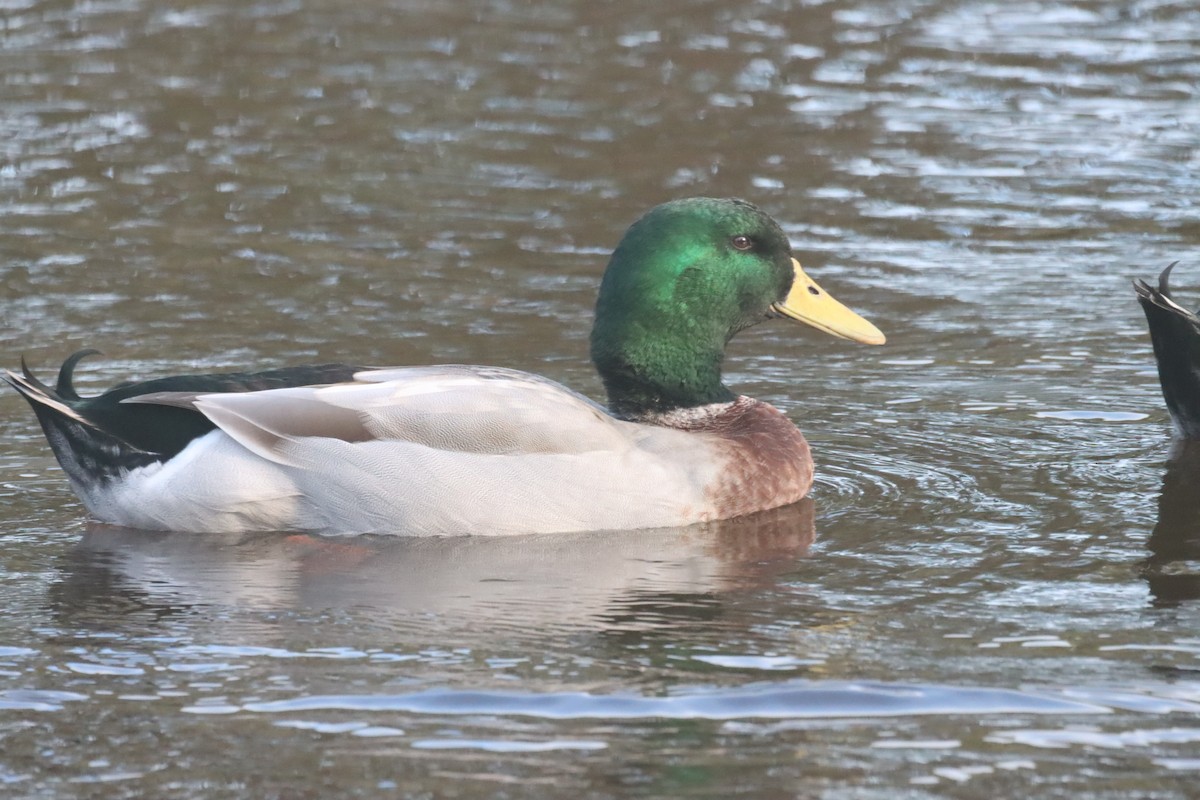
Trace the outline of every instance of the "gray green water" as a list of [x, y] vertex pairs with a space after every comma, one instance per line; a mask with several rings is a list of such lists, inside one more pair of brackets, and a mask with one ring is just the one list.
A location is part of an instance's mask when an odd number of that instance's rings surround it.
[[378, 797], [1185, 798], [1200, 776], [1200, 471], [1185, 465], [1164, 484], [1170, 439], [1145, 329], [1129, 283], [1181, 258], [1176, 281], [1199, 288], [1200, 9], [1182, 2], [579, 2], [177, 2], [8, 0], [0, 11], [0, 353], [48, 371], [73, 349], [95, 345], [107, 355], [80, 370], [84, 389], [180, 371], [337, 360], [384, 364], [489, 363], [537, 371], [598, 397], [585, 349], [594, 290], [608, 251], [641, 210], [676, 195], [743, 195], [783, 222], [810, 274], [890, 335], [886, 348], [859, 347], [780, 324], [758, 328], [733, 343], [727, 373], [736, 388], [780, 406], [806, 430], [819, 464], [811, 503], [719, 528], [620, 535], [414, 541], [174, 536], [89, 527], [20, 398], [0, 395], [0, 795], [17, 798]]

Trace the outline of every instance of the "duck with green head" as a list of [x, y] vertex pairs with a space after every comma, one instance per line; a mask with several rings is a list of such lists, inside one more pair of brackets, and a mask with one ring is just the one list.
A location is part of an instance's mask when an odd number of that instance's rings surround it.
[[631, 226], [614, 252], [601, 283], [591, 341], [592, 358], [608, 395], [607, 408], [541, 376], [500, 368], [461, 365], [372, 369], [335, 365], [164, 378], [123, 385], [95, 397], [79, 398], [70, 379], [80, 354], [65, 362], [53, 389], [24, 369], [5, 378], [30, 402], [76, 493], [97, 519], [126, 526], [187, 531], [297, 530], [327, 533], [496, 534], [666, 527], [733, 517], [796, 502], [812, 483], [813, 463], [801, 431], [771, 405], [735, 394], [721, 381], [725, 345], [740, 331], [771, 318], [791, 318], [832, 334], [873, 345], [885, 342], [877, 328], [831, 298], [803, 272], [778, 224], [758, 208], [740, 200], [693, 198], [658, 205]]

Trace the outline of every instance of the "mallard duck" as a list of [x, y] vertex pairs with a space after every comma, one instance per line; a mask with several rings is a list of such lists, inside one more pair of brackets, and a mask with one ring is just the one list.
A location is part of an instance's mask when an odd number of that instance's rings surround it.
[[886, 340], [877, 328], [835, 300], [804, 273], [778, 223], [749, 202], [695, 197], [657, 205], [634, 223], [619, 242], [600, 283], [590, 353], [608, 395], [606, 407], [544, 377], [505, 368], [455, 365], [373, 369], [336, 365], [162, 378], [119, 386], [98, 396], [80, 397], [73, 387], [72, 372], [88, 350], [66, 359], [53, 389], [36, 379], [22, 360], [22, 374], [6, 372], [6, 380], [29, 401], [74, 491], [97, 520], [135, 528], [201, 532], [283, 530], [319, 533], [497, 534], [667, 527], [735, 517], [796, 502], [810, 490], [814, 466], [804, 436], [784, 414], [767, 403], [732, 393], [721, 380], [725, 346], [736, 333], [766, 320], [782, 316], [858, 342], [880, 345]]
[[1161, 272], [1156, 289], [1140, 279], [1134, 282], [1135, 290], [1146, 317], [1150, 333], [1162, 390], [1169, 414], [1180, 437], [1186, 439], [1200, 439], [1200, 317], [1179, 305], [1172, 299], [1169, 287], [1170, 274], [1176, 264], [1172, 263]]

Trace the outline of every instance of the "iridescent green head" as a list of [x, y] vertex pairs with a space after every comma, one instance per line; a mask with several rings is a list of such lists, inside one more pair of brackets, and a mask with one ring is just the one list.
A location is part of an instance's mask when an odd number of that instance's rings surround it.
[[629, 228], [611, 258], [600, 287], [590, 353], [607, 391], [612, 410], [623, 417], [636, 418], [681, 408], [732, 400], [735, 396], [721, 382], [721, 367], [727, 342], [738, 332], [772, 317], [788, 316], [833, 334], [869, 343], [883, 343], [883, 336], [875, 327], [835, 301], [807, 277], [793, 257], [787, 237], [774, 220], [752, 204], [734, 199], [691, 198], [665, 203], [649, 211]]

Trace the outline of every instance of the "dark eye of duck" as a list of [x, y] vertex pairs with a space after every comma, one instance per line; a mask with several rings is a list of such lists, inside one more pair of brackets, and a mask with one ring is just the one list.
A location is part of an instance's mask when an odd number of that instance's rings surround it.
[[745, 251], [751, 249], [754, 243], [750, 237], [745, 235], [736, 235], [731, 238], [731, 243], [734, 248], [738, 250]]

